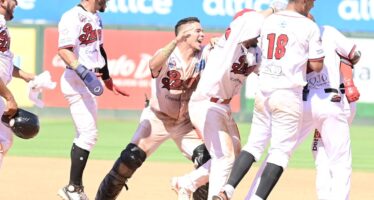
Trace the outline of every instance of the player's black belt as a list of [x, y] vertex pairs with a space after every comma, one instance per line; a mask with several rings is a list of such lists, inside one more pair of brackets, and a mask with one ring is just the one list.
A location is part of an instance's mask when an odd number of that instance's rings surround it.
[[324, 89], [325, 93], [339, 93], [339, 91], [337, 89], [333, 88], [326, 88]]

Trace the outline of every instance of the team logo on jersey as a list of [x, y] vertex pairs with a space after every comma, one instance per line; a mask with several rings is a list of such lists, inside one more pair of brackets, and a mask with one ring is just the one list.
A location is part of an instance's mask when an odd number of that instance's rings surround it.
[[233, 63], [231, 72], [233, 72], [235, 74], [240, 74], [246, 76], [248, 76], [254, 70], [254, 66], [249, 66], [247, 62], [246, 61], [246, 55], [243, 55], [239, 57], [238, 62]]
[[0, 50], [1, 52], [5, 52], [5, 51], [9, 50], [10, 44], [10, 38], [7, 31], [6, 30], [2, 30], [0, 33]]
[[99, 40], [100, 37], [101, 39], [101, 29], [93, 29], [92, 24], [88, 23], [86, 23], [83, 27], [82, 31], [84, 32], [79, 36], [79, 42], [80, 40], [81, 44], [86, 45], [94, 42]]
[[186, 80], [182, 80], [181, 78], [181, 74], [179, 71], [175, 70], [171, 70], [167, 72], [166, 77], [162, 78], [161, 83], [163, 84], [162, 88], [166, 88], [168, 90], [185, 90], [192, 87], [195, 87], [197, 82], [194, 80], [198, 79], [199, 76], [189, 78]]
[[165, 88], [169, 90], [181, 90], [183, 85], [183, 80], [179, 79], [181, 78], [181, 75], [179, 71], [175, 70], [171, 70], [166, 73], [167, 77], [164, 77], [161, 82], [162, 82], [163, 86], [162, 88]]

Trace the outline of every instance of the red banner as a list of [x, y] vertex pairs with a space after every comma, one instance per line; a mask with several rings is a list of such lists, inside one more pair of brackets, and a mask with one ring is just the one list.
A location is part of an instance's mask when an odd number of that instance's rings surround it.
[[[153, 31], [117, 30], [104, 30], [104, 47], [108, 56], [108, 65], [111, 76], [115, 84], [124, 89], [130, 94], [130, 97], [126, 97], [114, 95], [111, 91], [105, 90], [103, 95], [98, 98], [99, 106], [100, 109], [118, 109], [139, 110], [144, 108], [145, 95], [150, 96], [150, 87], [151, 79], [150, 72], [147, 66], [147, 62], [156, 51], [164, 46], [174, 38], [174, 32]], [[67, 103], [64, 99], [60, 89], [60, 85], [59, 81], [62, 74], [65, 69], [65, 64], [57, 54], [58, 32], [56, 28], [46, 28], [44, 35], [44, 70], [50, 71], [53, 80], [57, 82], [57, 91], [45, 91], [43, 98], [46, 106], [51, 107], [68, 107]], [[233, 111], [238, 112], [240, 108], [240, 100], [237, 96], [232, 102]], [[208, 33], [205, 38], [210, 38], [213, 34]]]

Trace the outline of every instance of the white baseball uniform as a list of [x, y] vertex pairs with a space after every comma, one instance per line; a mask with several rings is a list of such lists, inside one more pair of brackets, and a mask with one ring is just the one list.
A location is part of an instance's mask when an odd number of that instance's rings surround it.
[[266, 144], [271, 140], [268, 162], [286, 168], [293, 149], [297, 141], [297, 137], [301, 127], [303, 107], [302, 98], [302, 90], [304, 85], [306, 85], [306, 68], [308, 60], [321, 60], [324, 56], [320, 40], [320, 35], [318, 27], [315, 23], [298, 13], [290, 11], [281, 11], [267, 17], [261, 30], [261, 40], [262, 60], [259, 79], [259, 89], [256, 93], [254, 110], [251, 130], [247, 144], [242, 148], [253, 155], [257, 162], [265, 149]]
[[[94, 14], [87, 11], [80, 6], [76, 6], [64, 13], [58, 25], [59, 35], [58, 46], [61, 48], [74, 47], [74, 53], [78, 59], [78, 62], [82, 64], [89, 69], [100, 68], [104, 67], [105, 61], [100, 52], [100, 45], [103, 45], [102, 24], [101, 19], [97, 13]], [[96, 143], [98, 134], [97, 127], [97, 104], [96, 99], [88, 89], [74, 70], [66, 69], [60, 80], [62, 93], [69, 104], [71, 113], [76, 129], [76, 136], [73, 142], [80, 148], [90, 151]]]
[[186, 157], [190, 160], [195, 148], [202, 144], [202, 140], [195, 130], [190, 120], [188, 113], [188, 103], [192, 93], [195, 88], [201, 73], [205, 66], [206, 58], [209, 52], [209, 48], [205, 48], [195, 55], [189, 64], [185, 62], [178, 47], [176, 47], [157, 76], [152, 79], [152, 91], [149, 106], [144, 109], [141, 116], [139, 126], [130, 142], [138, 146], [149, 156], [166, 140], [170, 138], [173, 139], [177, 146]]
[[[321, 72], [311, 72], [306, 75], [309, 91], [308, 100], [304, 102], [302, 126], [295, 148], [316, 128], [320, 131], [315, 133], [312, 146], [317, 172], [317, 177], [316, 182], [318, 199], [332, 199], [336, 200], [345, 199], [349, 199], [350, 178], [351, 170], [351, 153], [349, 131], [349, 125], [352, 121], [355, 113], [355, 103], [349, 104], [345, 96], [341, 94], [339, 87], [342, 81], [339, 64], [340, 64], [340, 58], [337, 53], [344, 56], [349, 57], [350, 53], [354, 52], [355, 46], [353, 42], [344, 36], [334, 28], [329, 26], [321, 26], [322, 44], [325, 53], [324, 66]], [[251, 188], [247, 196], [247, 200], [254, 194], [259, 183], [260, 175], [264, 166], [262, 166], [259, 171]], [[341, 97], [340, 101], [337, 97]]]
[[[14, 69], [13, 62], [13, 54], [10, 50], [10, 46], [11, 38], [8, 29], [6, 25], [6, 21], [3, 15], [0, 14], [0, 71], [0, 77], [4, 84], [6, 85], [11, 81], [12, 77], [13, 67]], [[13, 142], [13, 134], [11, 130], [0, 122], [0, 143], [2, 147], [0, 154], [0, 168], [2, 163], [3, 157], [6, 153], [11, 147]], [[6, 108], [6, 105], [3, 99], [4, 98], [0, 98], [0, 116], [2, 116]]]
[[235, 157], [241, 149], [239, 132], [236, 124], [231, 114], [231, 109], [229, 105], [230, 100], [239, 92], [246, 78], [257, 66], [260, 53], [258, 48], [250, 47], [244, 47], [242, 42], [259, 36], [259, 31], [264, 17], [260, 14], [255, 12], [248, 12], [235, 19], [230, 25], [231, 32], [228, 38], [222, 36], [211, 52], [208, 59], [206, 67], [196, 90], [192, 95], [189, 105], [190, 116], [193, 124], [202, 135], [206, 146], [211, 156], [211, 164], [209, 180], [209, 190], [208, 199], [211, 199], [213, 195], [218, 194], [221, 188], [224, 184], [231, 170]]

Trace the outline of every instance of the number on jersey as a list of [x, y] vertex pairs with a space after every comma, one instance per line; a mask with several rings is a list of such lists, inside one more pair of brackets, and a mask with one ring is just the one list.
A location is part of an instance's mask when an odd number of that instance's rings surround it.
[[288, 37], [286, 34], [282, 34], [278, 36], [277, 37], [275, 33], [272, 33], [267, 35], [267, 39], [269, 43], [268, 47], [267, 58], [269, 59], [273, 59], [274, 56], [275, 58], [275, 59], [279, 60], [285, 55], [286, 51], [286, 46], [288, 42]]

